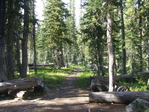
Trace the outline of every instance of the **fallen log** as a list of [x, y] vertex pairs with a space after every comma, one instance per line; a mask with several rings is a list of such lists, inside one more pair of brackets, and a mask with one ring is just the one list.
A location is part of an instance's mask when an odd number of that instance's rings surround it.
[[[131, 78], [132, 80], [136, 78], [137, 77], [143, 77], [141, 76], [145, 77], [149, 77], [149, 72], [140, 72], [136, 74], [128, 74], [116, 76], [114, 76], [114, 79], [116, 82], [124, 80], [130, 81]], [[108, 78], [108, 77], [107, 76], [107, 78]]]
[[[114, 82], [124, 81], [122, 80], [129, 82], [133, 81], [131, 80], [136, 80], [137, 77], [142, 77], [142, 76], [147, 78], [148, 80], [149, 76], [149, 71], [144, 71], [146, 72], [140, 72], [136, 74], [126, 74], [122, 75], [114, 76]], [[109, 76], [95, 76], [97, 79], [98, 77], [98, 79], [101, 83], [108, 84], [109, 80]]]
[[7, 92], [5, 91], [10, 91], [21, 90], [35, 87], [40, 86], [44, 88], [44, 86], [43, 79], [38, 77], [29, 77], [31, 78], [27, 78], [15, 80], [4, 82], [0, 82], [0, 93]]
[[104, 103], [115, 103], [124, 104], [128, 104], [132, 102], [136, 99], [138, 98], [143, 99], [149, 101], [149, 91], [139, 91], [137, 92], [90, 92], [89, 95], [89, 102], [93, 102]]

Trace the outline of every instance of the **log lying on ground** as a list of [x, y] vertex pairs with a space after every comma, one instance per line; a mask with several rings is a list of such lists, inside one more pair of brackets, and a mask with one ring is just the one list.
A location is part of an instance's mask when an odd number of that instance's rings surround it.
[[149, 101], [149, 91], [140, 91], [138, 92], [93, 92], [89, 93], [89, 101], [91, 102], [106, 103], [115, 103], [124, 104], [128, 104], [132, 102], [136, 99], [138, 98], [143, 99]]
[[[137, 77], [146, 76], [148, 79], [149, 77], [149, 71], [144, 71], [146, 72], [140, 72], [136, 74], [126, 74], [122, 75], [114, 76], [114, 81], [117, 82], [124, 80], [126, 80], [130, 81], [130, 79], [133, 79]], [[101, 82], [105, 81], [104, 82], [104, 83], [108, 83], [109, 79], [108, 80], [109, 76], [98, 76], [98, 78], [100, 81]], [[96, 77], [97, 79], [97, 76]]]
[[[140, 72], [136, 74], [128, 74], [116, 76], [114, 78], [115, 81], [128, 80], [132, 79], [136, 77], [144, 76], [149, 77], [149, 71], [145, 71], [147, 72]], [[108, 77], [107, 76], [107, 78], [108, 78]]]
[[35, 87], [40, 86], [44, 88], [44, 86], [43, 79], [42, 79], [38, 77], [30, 77], [32, 78], [27, 78], [15, 80], [4, 82], [0, 82], [0, 93], [6, 92], [6, 91], [21, 90]]

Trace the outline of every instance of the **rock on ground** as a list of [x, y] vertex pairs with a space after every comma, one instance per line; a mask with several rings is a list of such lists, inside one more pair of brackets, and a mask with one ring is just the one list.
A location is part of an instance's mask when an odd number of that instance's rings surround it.
[[137, 99], [131, 103], [127, 106], [126, 107], [126, 111], [129, 112], [149, 112], [149, 102], [145, 100], [141, 99], [137, 98], [139, 99]]

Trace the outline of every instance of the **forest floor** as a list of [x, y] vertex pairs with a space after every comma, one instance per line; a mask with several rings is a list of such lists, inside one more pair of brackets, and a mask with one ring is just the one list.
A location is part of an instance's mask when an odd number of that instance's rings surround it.
[[78, 70], [76, 70], [73, 74], [69, 74], [66, 79], [62, 84], [62, 86], [58, 88], [50, 89], [50, 92], [47, 94], [43, 96], [28, 100], [9, 99], [4, 99], [0, 101], [0, 112], [126, 112], [125, 110], [125, 106], [127, 105], [109, 104], [90, 103], [89, 104], [88, 92], [89, 94], [89, 89], [83, 88], [85, 89], [80, 89], [76, 88], [76, 80], [78, 76], [77, 75]]

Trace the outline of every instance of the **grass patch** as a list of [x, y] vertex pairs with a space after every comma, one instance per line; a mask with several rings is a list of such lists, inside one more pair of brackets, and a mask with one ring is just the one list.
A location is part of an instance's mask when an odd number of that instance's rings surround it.
[[84, 69], [86, 68], [82, 65], [69, 65], [70, 68], [77, 68]]
[[92, 72], [94, 71], [85, 71], [78, 74], [78, 76], [79, 76], [77, 80], [77, 86], [78, 88], [89, 87], [90, 77], [91, 75], [92, 77], [94, 73]]
[[65, 79], [65, 78], [68, 74], [73, 72], [73, 69], [72, 68], [68, 68], [54, 69], [50, 67], [45, 67], [47, 68], [43, 67], [43, 70], [41, 67], [38, 71], [37, 74], [34, 74], [34, 72], [29, 73], [28, 76], [31, 77], [39, 77], [43, 78], [45, 82], [44, 82], [47, 87], [51, 88], [55, 88], [60, 86], [61, 84]]

